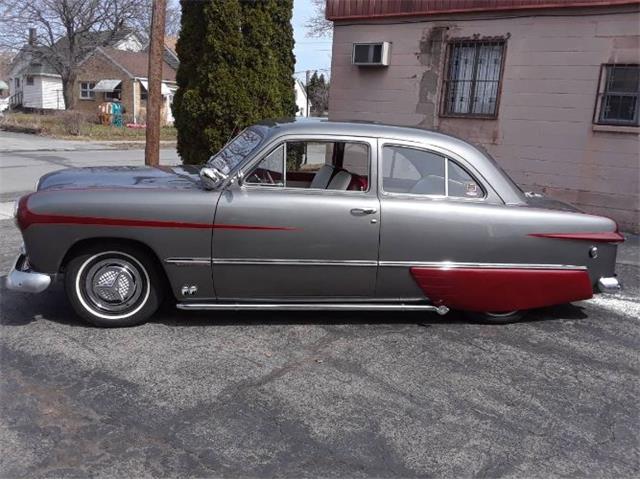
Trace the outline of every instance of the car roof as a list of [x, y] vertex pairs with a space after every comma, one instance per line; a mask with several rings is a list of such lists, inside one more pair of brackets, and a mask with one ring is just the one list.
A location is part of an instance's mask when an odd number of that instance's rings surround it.
[[452, 141], [466, 143], [463, 139], [454, 136], [431, 130], [415, 127], [389, 125], [376, 122], [355, 120], [345, 121], [337, 121], [324, 118], [290, 118], [262, 121], [260, 125], [273, 129], [273, 134], [281, 134], [284, 129], [288, 133], [311, 134], [338, 134], [356, 136], [395, 138], [420, 141], [436, 140], [443, 141]]

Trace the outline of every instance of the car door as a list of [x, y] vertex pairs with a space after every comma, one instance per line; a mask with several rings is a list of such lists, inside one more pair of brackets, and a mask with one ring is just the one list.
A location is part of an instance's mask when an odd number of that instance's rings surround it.
[[376, 139], [333, 136], [288, 137], [276, 140], [243, 169], [245, 179], [239, 184], [234, 184], [221, 195], [215, 214], [215, 224], [226, 228], [214, 228], [212, 250], [214, 287], [220, 300], [318, 301], [342, 301], [368, 299], [375, 295], [380, 219], [380, 208], [376, 190]]
[[500, 262], [508, 250], [510, 216], [517, 215], [517, 211], [509, 211], [491, 187], [467, 161], [451, 152], [432, 145], [428, 146], [389, 139], [379, 141], [379, 186], [382, 218], [377, 286], [377, 296], [418, 300], [425, 296], [411, 272], [411, 267], [425, 267], [452, 268], [457, 264], [475, 264], [479, 262]]

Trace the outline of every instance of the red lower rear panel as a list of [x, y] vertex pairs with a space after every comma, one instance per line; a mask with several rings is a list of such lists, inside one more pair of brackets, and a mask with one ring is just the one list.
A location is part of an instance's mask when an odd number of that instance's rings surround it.
[[424, 292], [435, 305], [442, 305], [461, 310], [489, 312], [503, 312], [536, 308], [592, 298], [592, 287], [587, 270], [520, 269], [462, 268], [411, 267], [411, 274]]

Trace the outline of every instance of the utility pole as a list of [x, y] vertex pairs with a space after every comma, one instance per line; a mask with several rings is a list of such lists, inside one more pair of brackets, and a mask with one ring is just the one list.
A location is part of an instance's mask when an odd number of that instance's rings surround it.
[[159, 150], [162, 101], [161, 89], [165, 26], [166, 6], [166, 0], [152, 0], [152, 17], [149, 48], [148, 69], [148, 88], [146, 131], [145, 164], [154, 166], [159, 164]]

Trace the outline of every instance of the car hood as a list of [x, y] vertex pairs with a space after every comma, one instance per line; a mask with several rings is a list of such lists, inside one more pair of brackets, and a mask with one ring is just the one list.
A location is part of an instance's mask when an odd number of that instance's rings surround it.
[[199, 166], [186, 166], [136, 167], [119, 166], [113, 167], [90, 167], [65, 169], [53, 172], [41, 177], [38, 186], [38, 191], [49, 190], [82, 189], [159, 189], [184, 190], [203, 189], [198, 174]]

